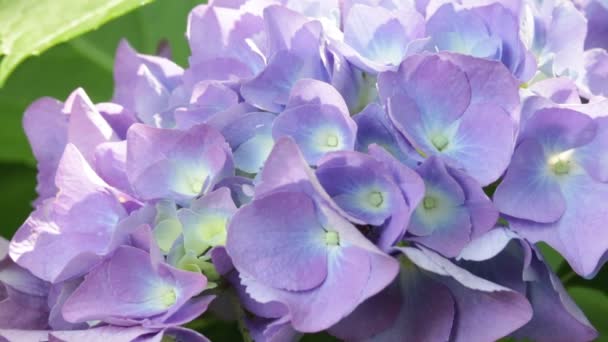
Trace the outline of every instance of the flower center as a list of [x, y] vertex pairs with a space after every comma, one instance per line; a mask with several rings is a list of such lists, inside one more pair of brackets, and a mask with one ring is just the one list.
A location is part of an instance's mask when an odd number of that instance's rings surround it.
[[368, 198], [368, 203], [377, 208], [381, 206], [383, 203], [383, 194], [377, 191], [373, 191], [369, 193]]
[[166, 285], [159, 289], [160, 290], [159, 297], [160, 302], [167, 308], [168, 308], [175, 304], [177, 300], [177, 295], [175, 290], [170, 286]]
[[568, 174], [571, 170], [572, 166], [571, 161], [571, 157], [574, 150], [569, 150], [553, 156], [548, 160], [549, 165], [551, 169], [554, 174], [559, 176]]
[[564, 160], [559, 160], [552, 166], [553, 172], [558, 175], [562, 175], [567, 174], [570, 170], [570, 161]]
[[204, 184], [205, 179], [204, 179], [201, 177], [192, 177], [194, 178], [190, 178], [189, 183], [191, 190], [192, 193], [194, 194], [198, 194], [202, 191]]
[[437, 206], [437, 199], [433, 197], [429, 196], [425, 196], [423, 200], [423, 205], [424, 209], [429, 210], [435, 209]]
[[449, 143], [448, 139], [444, 136], [440, 134], [436, 135], [431, 138], [431, 142], [435, 148], [439, 151], [443, 151], [448, 145]]
[[327, 231], [325, 235], [325, 239], [326, 245], [333, 246], [339, 245], [340, 239], [339, 241], [339, 236], [338, 232], [332, 231]]
[[337, 135], [329, 134], [326, 139], [326, 145], [329, 147], [337, 147], [339, 142]]

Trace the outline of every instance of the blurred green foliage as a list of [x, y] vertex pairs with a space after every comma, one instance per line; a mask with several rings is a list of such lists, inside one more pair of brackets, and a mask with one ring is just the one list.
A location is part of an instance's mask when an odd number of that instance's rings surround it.
[[0, 54], [5, 56], [0, 64], [0, 86], [4, 83], [6, 78], [19, 63], [30, 55], [35, 55], [53, 46], [96, 28], [108, 21], [144, 4], [148, 3], [153, 0], [65, 0], [61, 1], [51, 0], [0, 0]]
[[[30, 202], [35, 198], [35, 163], [21, 126], [22, 113], [34, 99], [44, 96], [51, 96], [63, 100], [77, 87], [83, 87], [91, 98], [98, 102], [108, 100], [112, 94], [112, 73], [114, 53], [120, 39], [125, 38], [140, 52], [155, 54], [160, 40], [168, 40], [172, 47], [174, 59], [181, 65], [187, 65], [188, 47], [184, 36], [188, 11], [203, 1], [191, 0], [157, 0], [152, 3], [108, 23], [96, 30], [51, 48], [37, 57], [31, 57], [15, 69], [0, 92], [0, 186], [3, 194], [0, 198], [0, 213], [3, 219], [0, 228], [2, 236], [9, 238], [25, 219], [31, 210]], [[575, 275], [559, 254], [545, 244], [541, 244], [540, 248], [547, 261], [564, 282], [569, 292], [601, 333], [600, 341], [608, 341], [608, 266], [592, 280], [585, 280]], [[240, 341], [237, 325], [214, 319], [206, 319], [204, 324], [197, 328], [215, 341]], [[326, 334], [305, 335], [304, 342], [336, 341]], [[22, 0], [0, 0], [0, 10], [6, 2]], [[0, 34], [3, 27], [0, 21]]]
[[153, 3], [108, 23], [98, 30], [86, 34], [63, 44], [54, 47], [37, 57], [29, 58], [11, 75], [4, 87], [0, 89], [0, 107], [2, 111], [2, 125], [0, 125], [0, 161], [23, 162], [34, 165], [33, 158], [21, 126], [21, 116], [28, 104], [41, 96], [51, 96], [63, 100], [77, 87], [83, 87], [94, 101], [106, 101], [112, 96], [112, 72], [115, 50], [121, 38], [125, 38], [140, 52], [154, 54], [160, 41], [166, 39], [171, 42], [174, 57], [178, 63], [183, 65], [187, 62], [188, 48], [185, 38], [186, 22], [189, 10], [202, 1], [190, 0], [158, 0]]

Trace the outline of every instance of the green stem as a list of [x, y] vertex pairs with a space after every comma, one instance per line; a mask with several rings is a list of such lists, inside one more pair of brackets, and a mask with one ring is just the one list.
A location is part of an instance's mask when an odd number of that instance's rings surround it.
[[561, 276], [560, 279], [563, 285], [566, 286], [568, 283], [570, 281], [576, 277], [577, 275], [573, 270], [569, 270], [569, 272]]
[[234, 294], [230, 297], [232, 297], [232, 301], [235, 312], [237, 316], [237, 322], [239, 331], [242, 337], [244, 342], [254, 342], [252, 338], [249, 333], [249, 330], [246, 325], [245, 320], [245, 312], [240, 304], [237, 296]]

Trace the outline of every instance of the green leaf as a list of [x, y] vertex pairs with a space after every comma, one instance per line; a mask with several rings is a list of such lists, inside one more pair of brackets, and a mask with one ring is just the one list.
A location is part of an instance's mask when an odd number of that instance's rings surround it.
[[599, 332], [599, 337], [594, 341], [599, 342], [608, 342], [608, 295], [596, 289], [581, 287], [572, 287], [567, 289], [569, 293], [582, 310], [593, 325]]
[[0, 87], [19, 63], [29, 56], [38, 54], [53, 46], [96, 28], [108, 21], [147, 3], [153, 0], [86, 0], [0, 0], [0, 55], [6, 55], [0, 64]]
[[545, 243], [541, 242], [536, 244], [536, 245], [542, 254], [545, 260], [550, 266], [554, 272], [558, 272], [559, 269], [564, 265], [568, 266], [562, 256], [554, 249]]
[[[0, 88], [0, 108], [3, 112], [0, 116], [0, 161], [18, 162], [34, 165], [34, 160], [23, 130], [21, 123], [23, 113], [29, 104], [36, 99], [43, 96], [50, 96], [63, 100], [77, 87], [83, 87], [94, 101], [106, 101], [110, 99], [113, 87], [112, 68], [115, 51], [120, 39], [125, 38], [140, 52], [154, 54], [161, 39], [169, 40], [175, 60], [184, 66], [189, 52], [185, 35], [188, 11], [204, 1], [188, 0], [157, 0], [152, 3], [106, 24], [99, 29], [62, 44], [53, 47], [37, 57], [27, 59], [13, 72], [3, 88]], [[8, 0], [17, 3], [22, 1]], [[0, 0], [0, 5], [6, 0]], [[0, 27], [4, 26], [0, 20]]]
[[565, 287], [569, 288], [572, 287], [585, 287], [602, 291], [608, 296], [608, 267], [604, 266], [592, 279], [585, 279], [577, 275], [568, 267], [563, 267], [560, 270], [560, 274], [564, 274], [560, 277]]
[[0, 190], [1, 188], [4, 196], [0, 196], [0, 214], [2, 218], [2, 222], [0, 226], [0, 235], [8, 239], [10, 239], [16, 230], [25, 220], [32, 209], [30, 203], [35, 197], [36, 171], [31, 167], [18, 164], [14, 164], [0, 163]]

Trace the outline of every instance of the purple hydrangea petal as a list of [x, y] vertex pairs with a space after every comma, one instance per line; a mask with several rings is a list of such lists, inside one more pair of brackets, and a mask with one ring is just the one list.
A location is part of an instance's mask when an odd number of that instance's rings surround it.
[[[181, 307], [171, 315], [166, 318], [161, 324], [155, 324], [155, 327], [169, 327], [169, 329], [177, 328], [181, 325], [186, 325], [199, 317], [202, 313], [206, 312], [211, 303], [215, 300], [216, 297], [212, 295], [203, 295], [194, 298], [188, 301]], [[188, 286], [192, 284], [184, 284]]]
[[[177, 341], [190, 342], [210, 342], [210, 340], [200, 333], [190, 329], [179, 327], [170, 327], [163, 330], [161, 333], [162, 336], [158, 336], [162, 339], [163, 338], [173, 339]], [[143, 341], [135, 341], [138, 342], [145, 342]]]
[[[347, 221], [321, 202], [315, 203], [315, 199], [304, 193], [276, 191], [257, 197], [252, 203], [240, 209], [231, 222], [228, 232], [227, 248], [247, 290], [254, 300], [262, 303], [277, 302], [284, 303], [288, 308], [294, 328], [300, 332], [319, 331], [325, 329], [353, 310], [362, 301], [383, 289], [394, 277], [397, 271], [397, 265], [391, 258], [381, 253]], [[232, 241], [247, 232], [259, 237], [256, 231], [264, 231], [264, 226], [252, 225], [251, 220], [239, 219], [240, 214], [247, 210], [256, 209], [256, 203], [270, 204], [274, 208], [263, 212], [273, 212], [277, 218], [282, 218], [289, 210], [281, 210], [282, 206], [290, 205], [288, 198], [301, 199], [298, 210], [302, 213], [303, 207], [309, 212], [305, 215], [309, 222], [300, 222], [306, 225], [306, 237], [300, 238], [302, 229], [289, 229], [286, 224], [280, 225], [282, 239], [290, 241], [288, 247], [280, 250], [276, 248], [279, 243], [275, 242], [274, 250], [280, 251], [282, 255], [273, 255], [275, 260], [295, 253], [286, 249], [302, 249], [297, 245], [308, 246], [308, 254], [317, 250], [322, 250], [327, 261], [324, 265], [317, 264], [326, 270], [325, 279], [304, 291], [289, 291], [279, 288], [272, 282], [255, 279], [261, 270], [254, 270], [257, 274], [248, 274], [243, 271], [252, 269], [246, 263], [258, 263], [260, 253], [268, 253], [262, 249], [251, 249], [242, 243], [232, 246]], [[271, 271], [279, 278], [281, 273], [309, 272], [313, 269], [295, 270], [286, 267]], [[265, 216], [264, 221], [277, 220], [272, 216]], [[251, 250], [248, 254], [242, 253], [243, 247]], [[302, 191], [302, 187], [292, 187], [291, 189]], [[368, 269], [367, 275], [360, 271]], [[326, 303], [321, 306], [314, 303]], [[277, 234], [266, 234], [270, 237]], [[310, 257], [302, 259], [310, 261]], [[320, 308], [311, 311], [310, 308]]]
[[[266, 285], [290, 291], [301, 291], [313, 289], [318, 286], [326, 279], [328, 270], [328, 249], [325, 242], [326, 231], [317, 219], [314, 203], [306, 194], [285, 192], [268, 195], [240, 209], [231, 222], [228, 231], [227, 249], [236, 268]], [[264, 239], [257, 239], [256, 243], [252, 244], [256, 236], [264, 236]], [[290, 214], [294, 212], [298, 212], [297, 217]], [[272, 211], [277, 214], [269, 215]]]
[[254, 194], [254, 188], [253, 181], [248, 178], [237, 176], [232, 177], [226, 177], [216, 185], [215, 189], [223, 187], [228, 187], [231, 191], [231, 195], [234, 203], [239, 207], [250, 202]]
[[[165, 264], [160, 264], [156, 270], [150, 261], [149, 254], [136, 248], [123, 246], [118, 248], [113, 256], [98, 266], [86, 276], [84, 281], [68, 299], [63, 308], [63, 315], [69, 322], [81, 322], [93, 320], [111, 320], [115, 318], [137, 319], [148, 318], [161, 321], [169, 317], [174, 313], [192, 297], [202, 291], [206, 284], [205, 278], [199, 274], [175, 269]], [[161, 317], [153, 317], [161, 314]]]
[[577, 10], [573, 3], [565, 2], [546, 3], [536, 17], [535, 25], [535, 29], [541, 32], [535, 32], [535, 38], [533, 43], [532, 50], [539, 55], [539, 69], [549, 76], [557, 76], [575, 74], [578, 66], [582, 61], [582, 56], [584, 48], [585, 38], [587, 34], [587, 21], [582, 13]]
[[532, 84], [529, 89], [536, 94], [540, 96], [548, 99], [555, 103], [566, 104], [570, 103], [573, 104], [580, 104], [580, 95], [576, 85], [571, 79], [564, 77], [559, 77], [555, 78], [549, 78]]
[[[508, 113], [495, 106], [489, 105], [476, 105], [470, 107], [460, 121], [451, 147], [447, 147], [444, 151], [447, 160], [452, 162], [454, 166], [461, 165], [483, 185], [488, 184], [499, 177], [509, 164], [514, 148], [515, 123]], [[484, 162], [479, 164], [479, 158], [482, 154]], [[487, 113], [495, 113], [490, 117]]]
[[[395, 85], [391, 96], [399, 96], [403, 94], [414, 100], [419, 110], [420, 122], [415, 124], [421, 125], [420, 129], [431, 130], [444, 128], [452, 123], [461, 116], [469, 105], [471, 96], [471, 91], [466, 75], [460, 68], [449, 61], [442, 60], [440, 56], [429, 56], [416, 65], [410, 65], [406, 60], [396, 75], [387, 75], [392, 78], [400, 74], [406, 77], [407, 81], [402, 81], [403, 83]], [[379, 79], [379, 83], [384, 82], [382, 74]], [[392, 113], [399, 122], [397, 114], [406, 115], [398, 113]]]
[[597, 181], [604, 183], [608, 182], [608, 155], [604, 151], [608, 150], [608, 117], [600, 117], [595, 120], [597, 124], [598, 128], [597, 134], [594, 140], [588, 144], [578, 149], [577, 153], [577, 157], [588, 174]]
[[[355, 133], [354, 124], [351, 120], [333, 107], [325, 106], [321, 107], [314, 105], [306, 105], [286, 110], [277, 118], [273, 126], [273, 138], [278, 139], [284, 136], [289, 136], [293, 138], [301, 148], [309, 164], [315, 165], [324, 154], [333, 151], [350, 150], [354, 149]], [[313, 113], [317, 115], [310, 115]]]
[[49, 308], [45, 297], [34, 296], [20, 292], [12, 288], [0, 285], [0, 327], [4, 329], [45, 329], [48, 325]]
[[70, 323], [65, 320], [62, 313], [62, 309], [65, 302], [81, 283], [83, 278], [75, 278], [52, 286], [48, 299], [48, 305], [51, 309], [49, 314], [48, 325], [54, 330], [74, 330], [85, 329], [89, 327], [87, 323]]
[[175, 111], [175, 115], [176, 127], [183, 129], [187, 129], [199, 124], [205, 123], [214, 115], [230, 109], [234, 105], [238, 104], [239, 100], [238, 94], [232, 89], [222, 83], [210, 81], [205, 81], [196, 84], [193, 89], [188, 109]]
[[33, 213], [15, 235], [11, 243], [10, 254], [14, 260], [40, 278], [52, 282], [58, 282], [84, 273], [99, 261], [101, 257], [110, 253], [117, 243], [124, 239], [125, 232], [117, 228], [119, 221], [128, 215], [122, 203], [127, 198], [107, 185], [92, 169], [73, 145], [68, 145], [58, 168], [56, 182], [60, 192], [57, 198], [45, 202]]
[[357, 113], [364, 109], [369, 104], [377, 101], [376, 77], [359, 69], [346, 60], [343, 56], [332, 51], [328, 51], [327, 57], [327, 62], [328, 68], [331, 72], [331, 84], [340, 92], [348, 106], [349, 110], [353, 113]]
[[[112, 102], [117, 103], [132, 111], [140, 115], [150, 115], [156, 113], [141, 112], [137, 109], [150, 109], [148, 101], [158, 100], [159, 93], [156, 91], [162, 89], [168, 93], [179, 85], [183, 71], [183, 69], [171, 61], [161, 57], [138, 54], [129, 44], [126, 40], [122, 40], [117, 50], [114, 74], [115, 88]], [[156, 82], [157, 90], [147, 88], [153, 92], [146, 93], [150, 97], [141, 97], [137, 94], [145, 89], [142, 88], [146, 83], [146, 79]]]
[[483, 105], [492, 104], [500, 107], [515, 119], [520, 105], [519, 86], [519, 82], [509, 71], [503, 64], [490, 60], [470, 57], [465, 55], [449, 53], [440, 53], [441, 56], [461, 68], [466, 74], [471, 90], [471, 105]]
[[87, 95], [82, 89], [76, 89], [65, 102], [65, 109], [70, 115], [70, 121], [68, 129], [68, 143], [74, 144], [80, 151], [87, 161], [91, 163], [95, 161], [95, 150], [98, 144], [106, 142], [119, 140], [112, 128], [99, 112]]
[[135, 83], [132, 97], [136, 99], [134, 105], [133, 109], [140, 121], [146, 124], [156, 127], [173, 127], [175, 124], [175, 120], [169, 111], [170, 105], [171, 91], [157, 79], [145, 65], [141, 65], [138, 69], [137, 74], [138, 79]]
[[126, 170], [127, 142], [123, 139], [122, 141], [102, 143], [97, 146], [95, 154], [95, 169], [101, 178], [110, 185], [127, 193], [131, 193], [132, 191], [127, 177]]
[[[602, 199], [608, 197], [608, 188], [605, 183], [599, 183], [586, 175], [576, 175], [561, 184], [561, 189], [565, 199], [567, 209], [558, 221], [544, 224], [518, 219], [509, 219], [511, 227], [523, 236], [532, 242], [545, 241], [562, 254], [576, 272], [585, 277], [591, 277], [596, 273], [603, 262], [603, 257], [608, 249], [608, 246], [604, 240], [596, 238], [603, 235], [602, 224], [607, 218], [607, 212], [597, 208], [597, 203], [601, 203]], [[582, 249], [586, 253], [580, 253]]]
[[44, 329], [48, 327], [49, 313], [49, 307], [47, 303], [47, 298], [50, 289], [49, 284], [33, 276], [30, 272], [14, 263], [8, 256], [9, 242], [0, 238], [0, 246], [2, 253], [0, 264], [0, 327], [14, 329]]
[[66, 145], [68, 137], [67, 136], [69, 116], [63, 110], [63, 104], [55, 99], [46, 97], [38, 100], [33, 103], [26, 109], [23, 119], [23, 124], [26, 135], [38, 164], [38, 170], [36, 190], [39, 196], [35, 203], [40, 203], [45, 199], [54, 196], [57, 191], [54, 181], [56, 170]]
[[[327, 328], [349, 313], [363, 300], [379, 291], [381, 289], [367, 290], [368, 281], [373, 281], [388, 284], [394, 276], [394, 272], [380, 269], [367, 276], [361, 271], [370, 268], [371, 259], [366, 252], [353, 246], [354, 247], [345, 247], [340, 251], [330, 251], [327, 277], [323, 285], [306, 293], [280, 291], [265, 286], [241, 275], [243, 283], [247, 286], [247, 290], [257, 300], [265, 302], [276, 298], [287, 305], [290, 311], [292, 325], [296, 330], [304, 332], [313, 332], [322, 330]], [[311, 311], [311, 307], [320, 309]]]
[[458, 319], [454, 321], [454, 325], [451, 338], [455, 341], [481, 341], [496, 340], [509, 334], [528, 322], [532, 316], [532, 308], [524, 296], [516, 292], [478, 277], [455, 265], [431, 251], [425, 249], [419, 250], [408, 249], [406, 254], [416, 265], [428, 271], [441, 276], [436, 279], [449, 288], [451, 294], [454, 299]]
[[551, 153], [560, 152], [585, 145], [595, 139], [597, 132], [597, 123], [589, 116], [573, 110], [557, 108], [545, 108], [539, 110], [530, 118], [526, 122], [519, 136], [520, 141], [532, 137], [539, 141], [547, 151]]
[[157, 334], [155, 330], [138, 327], [129, 327], [103, 326], [85, 330], [59, 330], [55, 331], [33, 330], [26, 331], [22, 330], [14, 330], [4, 329], [0, 330], [0, 336], [8, 341], [13, 342], [21, 341], [26, 342], [53, 341], [53, 342], [66, 341], [75, 341], [84, 340], [94, 342], [101, 342], [111, 340], [133, 340], [143, 335], [150, 334]]
[[196, 332], [188, 329], [177, 327], [173, 327], [162, 330], [138, 327], [126, 327], [105, 325], [83, 330], [54, 330], [56, 331], [0, 329], [0, 337], [10, 342], [30, 342], [49, 341], [53, 342], [68, 341], [88, 341], [92, 342], [115, 341], [154, 342], [158, 342], [165, 336], [172, 338], [178, 338], [182, 341], [187, 342], [210, 342], [207, 338]]
[[504, 178], [497, 188], [493, 198], [495, 204], [502, 213], [538, 222], [554, 222], [560, 218], [566, 209], [566, 201], [556, 180], [546, 175], [546, 155], [541, 145], [533, 140], [525, 140], [517, 148], [510, 166]]
[[114, 103], [107, 102], [105, 103], [100, 103], [96, 104], [96, 108], [102, 116], [108, 123], [121, 141], [125, 139], [128, 128], [138, 120], [133, 112], [118, 104]]
[[279, 319], [283, 320], [288, 317], [287, 313], [288, 313], [287, 307], [282, 303], [275, 301], [271, 301], [263, 303], [254, 300], [248, 292], [246, 287], [241, 281], [240, 273], [233, 268], [229, 274], [225, 275], [234, 288], [242, 306], [249, 312], [254, 314], [256, 317], [270, 319]]
[[430, 158], [417, 170], [425, 182], [425, 196], [414, 212], [407, 231], [414, 235], [411, 239], [436, 250], [447, 256], [456, 256], [468, 241], [472, 233], [472, 228], [470, 215], [465, 204], [465, 194], [461, 186], [454, 178], [450, 176], [444, 164], [435, 158]]
[[[424, 155], [438, 155], [452, 167], [464, 169], [483, 185], [487, 185], [498, 179], [508, 165], [512, 154], [516, 129], [516, 119], [513, 115], [518, 105], [517, 84], [512, 77], [500, 63], [452, 54], [442, 53], [434, 55], [419, 55], [413, 56], [404, 61], [398, 72], [384, 72], [379, 77], [379, 87], [381, 96], [387, 103], [390, 118], [397, 129]], [[479, 163], [479, 158], [484, 158], [484, 163]], [[437, 96], [443, 101], [437, 101]]]
[[422, 341], [447, 340], [450, 335], [454, 313], [454, 301], [445, 287], [433, 281], [416, 267], [402, 267], [398, 278], [386, 289], [377, 295], [369, 299], [357, 308], [353, 313], [331, 328], [330, 332], [337, 337], [349, 340], [395, 341], [405, 336]]
[[[436, 10], [428, 20], [427, 25], [427, 32], [431, 38], [428, 45], [440, 51], [448, 51], [470, 55], [476, 57], [494, 59], [500, 60], [502, 53], [502, 40], [494, 34], [474, 9], [456, 10], [453, 3], [447, 3]], [[516, 19], [511, 15], [512, 20]]]
[[382, 172], [383, 165], [369, 156], [352, 152], [338, 152], [324, 156], [316, 171], [316, 175], [323, 187], [336, 203], [348, 213], [366, 223], [376, 226], [382, 225], [396, 210], [400, 201], [404, 202], [401, 192], [395, 183]]
[[[322, 59], [319, 48], [322, 37], [321, 33], [322, 29], [321, 24], [315, 21], [309, 21], [301, 15], [286, 8], [277, 6], [271, 6], [265, 10], [264, 17], [270, 39], [271, 55], [268, 62], [268, 66], [257, 76], [241, 86], [241, 94], [247, 102], [261, 109], [272, 112], [280, 112], [287, 103], [291, 89], [299, 79], [309, 78], [327, 81], [329, 76]], [[275, 27], [276, 23], [285, 23], [288, 28], [279, 30]], [[279, 37], [274, 36], [275, 31], [280, 31]]]
[[255, 341], [264, 342], [269, 342], [292, 341], [300, 339], [303, 334], [296, 332], [289, 323], [289, 320], [282, 318], [272, 320], [264, 319], [257, 319], [253, 318], [246, 321], [251, 336]]
[[416, 207], [422, 200], [424, 196], [424, 182], [414, 170], [406, 167], [384, 149], [376, 145], [371, 145], [369, 148], [369, 154], [371, 155], [377, 160], [382, 162], [392, 176], [395, 181], [400, 187], [408, 205], [412, 208]]
[[[334, 38], [330, 46], [334, 48], [347, 59], [358, 67], [370, 73], [375, 73], [393, 68], [399, 64], [414, 48], [416, 40], [422, 38], [424, 34], [424, 19], [413, 8], [407, 7], [402, 8], [398, 11], [391, 11], [385, 8], [355, 2], [344, 14], [344, 35], [343, 40]], [[375, 18], [370, 22], [368, 18]]]
[[530, 268], [538, 273], [538, 280], [531, 282], [528, 288], [527, 295], [534, 310], [534, 315], [531, 321], [512, 335], [519, 337], [525, 337], [541, 342], [591, 341], [597, 337], [598, 333], [591, 325], [583, 313], [568, 294], [557, 276], [551, 272], [548, 266], [538, 259], [533, 259]]
[[388, 117], [380, 105], [376, 104], [370, 104], [362, 111], [353, 117], [357, 125], [357, 137], [355, 145], [355, 150], [367, 153], [369, 145], [376, 144], [384, 148], [400, 161], [411, 167], [415, 166], [415, 160], [417, 155], [411, 145], [394, 128], [390, 123]]
[[581, 1], [582, 3], [585, 16], [588, 22], [587, 28], [588, 32], [585, 41], [585, 49], [599, 48], [608, 49], [608, 42], [606, 39], [606, 33], [608, 33], [608, 6], [601, 0], [591, 0], [589, 1]]
[[192, 10], [188, 19], [188, 26], [186, 35], [188, 39], [192, 54], [189, 60], [190, 69], [186, 71], [185, 77], [189, 83], [195, 84], [199, 81], [208, 79], [223, 80], [229, 80], [245, 78], [249, 78], [256, 75], [264, 68], [265, 62], [264, 56], [247, 42], [254, 39], [264, 29], [264, 22], [261, 16], [241, 11], [237, 9], [217, 6], [200, 5]]
[[298, 79], [303, 78], [314, 78], [325, 79], [325, 77], [316, 75], [306, 70], [311, 68], [307, 66], [307, 61], [295, 54], [288, 51], [280, 51], [271, 58], [268, 66], [259, 76], [244, 84], [241, 89], [241, 93], [247, 102], [262, 110], [277, 113], [282, 111], [288, 100], [290, 90]]
[[317, 176], [320, 182], [331, 197], [343, 210], [353, 217], [373, 227], [365, 235], [380, 248], [387, 251], [394, 243], [403, 237], [413, 209], [421, 201], [424, 190], [424, 186], [420, 177], [412, 170], [401, 164], [384, 150], [372, 144], [370, 148], [370, 156], [353, 152], [340, 152], [329, 154], [323, 159], [317, 170]]
[[588, 91], [591, 95], [608, 97], [608, 86], [605, 85], [608, 81], [608, 51], [601, 49], [593, 49], [585, 52], [584, 56], [585, 72], [582, 77], [582, 81], [585, 87], [588, 88]]
[[[287, 135], [294, 139], [302, 151], [309, 164], [315, 165], [324, 154], [332, 151], [353, 150], [356, 137], [356, 124], [350, 117], [346, 105], [337, 91], [328, 84], [318, 81], [301, 80], [295, 85], [289, 101], [289, 106], [275, 120], [273, 126], [273, 136], [275, 140]], [[312, 89], [303, 90], [309, 87]]]
[[484, 235], [472, 241], [458, 258], [458, 265], [480, 277], [509, 288], [522, 294], [527, 295], [528, 282], [537, 281], [535, 272], [530, 272], [527, 268], [533, 257], [533, 252], [529, 245], [524, 241], [520, 241], [518, 236], [513, 232], [503, 227], [497, 227]]
[[348, 116], [349, 112], [348, 108], [341, 94], [332, 86], [324, 82], [312, 79], [300, 79], [293, 87], [291, 91], [287, 105], [288, 108], [292, 108], [303, 105], [308, 105], [331, 106], [335, 107], [342, 113]]
[[463, 190], [465, 195], [465, 202], [470, 214], [472, 229], [471, 240], [485, 233], [494, 227], [499, 217], [499, 212], [491, 200], [476, 180], [475, 180], [467, 174], [457, 169], [448, 169], [448, 171], [453, 178], [459, 183]]
[[235, 118], [224, 127], [221, 131], [233, 150], [233, 155], [236, 168], [248, 173], [253, 174], [258, 173], [271, 150], [274, 144], [274, 140], [272, 136], [272, 125], [276, 116], [273, 114], [265, 112], [252, 112]]
[[512, 335], [517, 338], [530, 338], [536, 341], [585, 341], [592, 340], [597, 333], [590, 324], [584, 315], [569, 296], [556, 276], [542, 259], [540, 253], [514, 233], [506, 228], [498, 227], [475, 240], [467, 247], [467, 251], [460, 256], [460, 265], [477, 275], [513, 289], [527, 296], [534, 311], [532, 319]]
[[424, 163], [417, 170], [425, 182], [425, 193], [424, 198], [418, 205], [412, 217], [408, 231], [413, 235], [409, 239], [431, 248], [448, 257], [456, 257], [471, 239], [484, 233], [493, 227], [498, 219], [498, 211], [477, 182], [465, 173], [459, 170], [446, 167], [439, 159], [432, 157]]
[[128, 131], [127, 146], [127, 174], [133, 189], [139, 198], [146, 200], [165, 198], [173, 199], [179, 202], [186, 201], [208, 191], [222, 178], [229, 175], [233, 172], [232, 158], [223, 136], [209, 126], [203, 125], [196, 126], [186, 131], [159, 129], [137, 124]]
[[302, 153], [296, 144], [294, 140], [288, 137], [284, 137], [277, 140], [273, 149], [269, 155], [260, 174], [258, 182], [255, 187], [255, 198], [260, 198], [270, 193], [284, 191], [290, 191], [305, 192], [315, 200], [329, 206], [344, 217], [357, 224], [363, 224], [363, 222], [349, 215], [340, 208], [331, 198], [323, 188], [313, 171], [306, 162]]
[[[389, 288], [371, 298], [330, 331], [338, 336], [353, 340], [393, 341], [400, 339], [404, 336], [414, 336], [416, 340], [431, 341], [439, 340], [476, 341], [496, 340], [509, 334], [529, 321], [533, 311], [524, 296], [507, 288], [478, 277], [435, 253], [423, 248], [407, 247], [395, 249], [401, 264], [400, 275]], [[386, 301], [399, 304], [399, 312], [387, 315], [382, 322], [375, 321], [376, 308], [368, 305], [372, 303], [380, 304]], [[480, 322], [487, 322], [487, 326], [479, 327]], [[393, 311], [391, 304], [388, 310]]]

